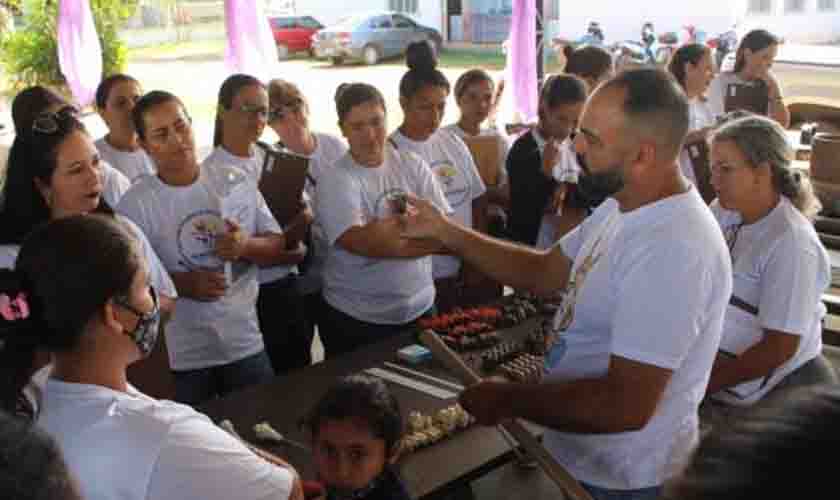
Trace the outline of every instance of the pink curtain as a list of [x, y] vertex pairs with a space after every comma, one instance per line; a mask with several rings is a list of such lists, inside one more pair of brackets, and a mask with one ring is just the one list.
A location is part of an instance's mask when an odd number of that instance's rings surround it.
[[506, 85], [505, 92], [510, 92], [513, 99], [512, 103], [514, 115], [525, 123], [530, 123], [536, 121], [538, 100], [536, 40], [536, 0], [514, 0], [506, 65]]
[[269, 24], [268, 19], [263, 10], [261, 0], [225, 0], [225, 19], [227, 34], [227, 44], [225, 56], [226, 67], [230, 73], [243, 73], [251, 75], [265, 82], [275, 75], [278, 58], [277, 50]]
[[81, 107], [93, 103], [96, 89], [101, 80], [103, 68], [102, 52], [88, 0], [60, 0], [57, 32], [58, 38], [58, 54], [60, 69], [77, 104]]

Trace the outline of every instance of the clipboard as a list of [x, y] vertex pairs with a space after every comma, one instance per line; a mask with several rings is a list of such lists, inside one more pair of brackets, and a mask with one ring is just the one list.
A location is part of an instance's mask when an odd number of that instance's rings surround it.
[[497, 186], [499, 182], [499, 169], [501, 168], [499, 154], [501, 147], [500, 142], [503, 138], [496, 135], [484, 135], [486, 136], [464, 137], [464, 141], [470, 151], [479, 174], [482, 180], [486, 186]]
[[715, 197], [715, 192], [711, 182], [711, 175], [708, 143], [704, 140], [689, 143], [684, 146], [690, 159], [696, 182], [696, 187], [701, 196], [708, 205]]
[[762, 80], [755, 80], [757, 81], [746, 83], [731, 83], [727, 85], [724, 106], [725, 112], [729, 112], [735, 110], [744, 110], [761, 115], [767, 116], [769, 112], [769, 86]]
[[266, 154], [266, 160], [258, 183], [258, 187], [264, 198], [272, 214], [280, 225], [284, 227], [301, 211], [301, 200], [309, 168], [309, 158], [295, 154], [287, 150], [280, 150], [273, 147], [265, 148]]

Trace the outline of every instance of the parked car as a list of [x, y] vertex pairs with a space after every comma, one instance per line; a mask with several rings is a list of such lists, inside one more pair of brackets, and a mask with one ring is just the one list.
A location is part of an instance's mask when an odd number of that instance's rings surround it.
[[373, 65], [382, 59], [403, 55], [409, 44], [418, 41], [426, 41], [431, 44], [435, 53], [439, 53], [442, 43], [442, 38], [439, 32], [433, 28], [421, 25], [406, 15], [394, 12], [378, 12], [352, 16], [321, 30], [312, 37], [315, 56], [330, 59], [336, 65], [348, 60], [359, 60], [368, 65]]
[[307, 52], [313, 56], [312, 45], [312, 35], [324, 27], [324, 26], [311, 16], [274, 16], [268, 18], [272, 31], [274, 39], [278, 49], [278, 54], [281, 59], [285, 59], [290, 54], [298, 52]]

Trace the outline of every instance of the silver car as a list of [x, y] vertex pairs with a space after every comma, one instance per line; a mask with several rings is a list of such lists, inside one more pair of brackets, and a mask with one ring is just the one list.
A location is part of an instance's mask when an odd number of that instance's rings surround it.
[[434, 51], [438, 54], [442, 44], [442, 37], [437, 30], [419, 24], [406, 15], [394, 12], [380, 12], [356, 15], [346, 18], [336, 24], [320, 30], [312, 36], [312, 48], [316, 57], [329, 59], [336, 65], [348, 60], [359, 60], [368, 65], [373, 65], [382, 59], [402, 55], [410, 43], [418, 41], [426, 41], [431, 44]]

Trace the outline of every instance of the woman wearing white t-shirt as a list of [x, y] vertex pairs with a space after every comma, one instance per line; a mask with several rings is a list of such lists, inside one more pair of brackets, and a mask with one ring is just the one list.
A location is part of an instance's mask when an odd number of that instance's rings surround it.
[[[298, 87], [289, 81], [275, 79], [270, 81], [268, 86], [269, 106], [270, 110], [268, 124], [277, 135], [279, 141], [278, 146], [309, 159], [309, 165], [305, 191], [309, 199], [310, 207], [314, 206], [316, 186], [322, 175], [330, 175], [330, 169], [336, 161], [346, 154], [347, 147], [344, 141], [339, 138], [329, 134], [311, 131], [309, 127], [309, 106], [307, 100]], [[303, 332], [302, 343], [306, 352], [301, 352], [301, 361], [308, 363], [311, 359], [309, 350], [321, 312], [322, 272], [328, 246], [316, 216], [310, 228], [307, 259], [301, 267], [296, 289], [303, 301], [303, 309], [306, 321]]]
[[[399, 151], [410, 151], [415, 153], [429, 165], [442, 188], [456, 220], [468, 227], [486, 232], [486, 188], [478, 172], [470, 151], [459, 137], [450, 131], [439, 129], [445, 110], [446, 100], [450, 91], [450, 85], [446, 77], [436, 69], [437, 59], [427, 42], [417, 42], [408, 46], [406, 58], [409, 70], [402, 78], [400, 84], [400, 101], [404, 114], [403, 124], [388, 139]], [[461, 305], [461, 289], [467, 286], [460, 259], [453, 256], [434, 256], [433, 261], [433, 274], [435, 281], [438, 309], [445, 311]]]
[[[83, 499], [90, 500], [177, 500], [192, 498], [227, 500], [302, 499], [300, 484], [294, 469], [279, 458], [257, 456], [241, 442], [215, 426], [211, 420], [187, 406], [148, 397], [127, 383], [126, 368], [151, 353], [159, 337], [160, 311], [155, 287], [150, 285], [146, 263], [127, 227], [108, 217], [77, 215], [56, 220], [34, 231], [24, 244], [14, 270], [0, 270], [0, 372], [1, 409], [22, 419], [34, 421], [58, 442], [70, 472], [78, 481]], [[31, 381], [38, 390], [28, 390], [35, 350], [52, 352], [53, 364], [40, 371]]]
[[495, 85], [491, 76], [482, 69], [471, 69], [461, 75], [456, 82], [454, 89], [455, 99], [460, 111], [460, 116], [458, 122], [442, 128], [464, 139], [472, 137], [487, 136], [495, 137], [498, 145], [498, 169], [496, 185], [487, 185], [488, 217], [487, 225], [489, 234], [500, 237], [504, 235], [504, 229], [506, 222], [506, 210], [510, 197], [505, 164], [509, 145], [508, 138], [500, 133], [498, 129], [491, 127], [482, 127], [493, 109], [493, 98], [495, 94]]
[[152, 161], [139, 144], [131, 116], [134, 105], [142, 94], [142, 89], [138, 81], [129, 75], [115, 74], [104, 79], [96, 89], [96, 105], [97, 111], [110, 131], [95, 143], [103, 159], [126, 176], [132, 183], [144, 175], [154, 175], [156, 170]]
[[[16, 152], [15, 145], [18, 137], [27, 134], [32, 128], [34, 122], [40, 114], [46, 112], [54, 114], [72, 114], [78, 118], [79, 111], [61, 96], [46, 87], [34, 86], [25, 89], [16, 95], [12, 104], [12, 115], [15, 131], [15, 139], [9, 152], [8, 163], [13, 163]], [[116, 207], [121, 197], [131, 187], [131, 181], [118, 170], [106, 162], [102, 162], [101, 171], [103, 186], [103, 197], [110, 207]]]
[[792, 152], [783, 129], [775, 122], [764, 117], [752, 116], [730, 122], [714, 132], [711, 143], [712, 182], [719, 196], [712, 206], [729, 245], [733, 263], [733, 293], [726, 312], [720, 348], [710, 379], [707, 394], [715, 401], [734, 406], [752, 405], [779, 384], [790, 385], [823, 381], [830, 370], [820, 371], [825, 360], [820, 357], [822, 322], [825, 312], [820, 296], [830, 283], [831, 270], [829, 258], [809, 219], [819, 211], [820, 206], [807, 179], [790, 168]]
[[[785, 104], [780, 83], [771, 71], [772, 66], [778, 51], [780, 39], [766, 30], [760, 29], [748, 32], [739, 45], [736, 54], [736, 61], [733, 71], [720, 73], [712, 82], [708, 96], [710, 105], [715, 116], [719, 116], [735, 109], [727, 109], [727, 99], [731, 101], [738, 90], [738, 85], [762, 85], [767, 87], [767, 94], [768, 100], [765, 113], [786, 129], [790, 124], [790, 114]], [[747, 111], [757, 111], [752, 108]], [[762, 101], [760, 108], [764, 108]]]
[[319, 331], [328, 358], [411, 329], [419, 317], [434, 310], [435, 293], [430, 255], [444, 250], [440, 245], [401, 238], [402, 224], [398, 216], [406, 212], [406, 194], [428, 199], [446, 213], [451, 211], [439, 184], [425, 161], [410, 151], [399, 151], [386, 142], [386, 111], [384, 98], [376, 88], [367, 84], [355, 83], [345, 86], [336, 100], [340, 126], [349, 146], [349, 152], [334, 165], [330, 174], [322, 176], [316, 187], [316, 214], [329, 248], [324, 270], [324, 302]]
[[684, 176], [694, 184], [708, 204], [714, 197], [714, 192], [709, 182], [708, 155], [707, 137], [715, 124], [715, 116], [710, 106], [705, 94], [714, 76], [714, 68], [710, 48], [701, 44], [688, 44], [679, 48], [672, 57], [668, 69], [681, 85], [689, 100], [690, 112], [689, 132], [684, 142], [684, 146], [679, 158], [680, 166]]
[[[288, 250], [283, 252], [283, 258], [275, 266], [261, 268], [259, 274], [260, 287], [257, 302], [257, 312], [268, 355], [276, 374], [309, 365], [311, 360], [311, 336], [307, 335], [306, 321], [302, 311], [302, 301], [296, 290], [296, 265], [302, 263], [306, 250], [300, 241], [312, 219], [311, 211], [303, 203], [299, 215], [283, 228]], [[266, 150], [256, 143], [266, 127], [269, 111], [269, 101], [265, 86], [258, 80], [250, 75], [236, 74], [225, 80], [220, 89], [213, 150], [203, 163], [203, 168], [215, 166], [235, 166], [248, 173], [255, 183], [259, 182], [266, 164]]]

